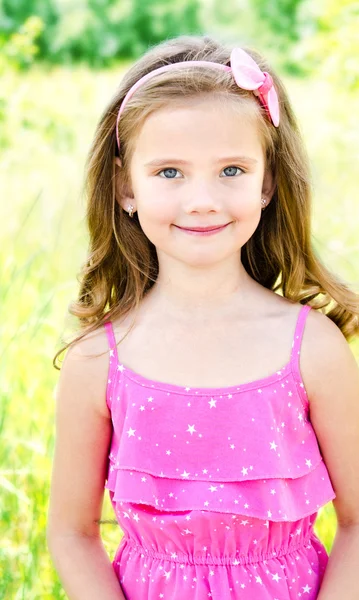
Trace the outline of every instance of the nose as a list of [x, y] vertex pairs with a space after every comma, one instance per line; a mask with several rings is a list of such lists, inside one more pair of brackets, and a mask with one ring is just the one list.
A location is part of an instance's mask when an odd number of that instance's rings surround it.
[[212, 184], [200, 180], [200, 181], [191, 183], [185, 192], [186, 194], [185, 209], [187, 213], [196, 212], [208, 212], [213, 211], [218, 213], [221, 209], [221, 201], [218, 192]]

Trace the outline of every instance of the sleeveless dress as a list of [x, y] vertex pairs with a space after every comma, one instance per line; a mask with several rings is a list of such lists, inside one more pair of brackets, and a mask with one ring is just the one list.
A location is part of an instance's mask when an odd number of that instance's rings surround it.
[[300, 348], [306, 317], [311, 307], [303, 304], [297, 319], [289, 362], [270, 376], [240, 385], [220, 388], [191, 388], [147, 379], [119, 362], [112, 323], [105, 323], [110, 355], [107, 401], [113, 425], [106, 484], [118, 523], [124, 533], [112, 563], [126, 600], [208, 600], [290, 600], [300, 598], [313, 600], [317, 597], [328, 559], [326, 549], [313, 531], [318, 509], [336, 497], [309, 418], [309, 405], [299, 366]]

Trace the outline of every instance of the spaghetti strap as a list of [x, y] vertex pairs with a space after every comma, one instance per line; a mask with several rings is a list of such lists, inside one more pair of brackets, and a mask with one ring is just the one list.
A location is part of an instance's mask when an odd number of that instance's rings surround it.
[[[300, 356], [302, 340], [306, 319], [308, 314], [312, 307], [309, 305], [303, 305], [300, 311], [298, 316], [296, 325], [295, 332], [292, 344], [292, 348], [290, 361], [291, 365], [292, 373], [302, 389], [303, 394], [305, 397], [305, 392], [302, 380], [300, 368]], [[307, 401], [306, 397], [305, 399], [306, 403]]]
[[116, 380], [117, 370], [118, 357], [116, 341], [113, 328], [112, 322], [109, 321], [104, 323], [105, 328], [108, 340], [109, 350], [109, 361], [108, 380], [106, 394], [106, 402], [109, 409], [111, 409], [112, 397], [112, 392], [114, 384]]
[[117, 346], [112, 323], [113, 322], [109, 321], [104, 323], [104, 326], [107, 334], [110, 351], [110, 357], [114, 357], [118, 362]]

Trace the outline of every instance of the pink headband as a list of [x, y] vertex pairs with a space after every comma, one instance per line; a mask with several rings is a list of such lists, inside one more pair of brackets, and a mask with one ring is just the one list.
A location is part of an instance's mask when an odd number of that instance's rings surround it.
[[187, 61], [169, 64], [158, 68], [150, 72], [138, 80], [130, 89], [127, 93], [122, 102], [118, 114], [116, 124], [116, 134], [118, 149], [120, 149], [120, 142], [118, 134], [118, 126], [120, 117], [127, 102], [138, 88], [149, 79], [155, 75], [168, 70], [180, 67], [188, 67], [189, 64], [208, 67], [208, 66], [227, 71], [232, 71], [234, 79], [239, 87], [248, 90], [253, 90], [255, 95], [259, 98], [260, 103], [264, 106], [268, 115], [275, 127], [279, 126], [279, 106], [277, 93], [274, 86], [272, 78], [269, 73], [261, 71], [257, 64], [250, 55], [240, 48], [235, 48], [231, 51], [230, 62], [231, 66], [209, 61]]

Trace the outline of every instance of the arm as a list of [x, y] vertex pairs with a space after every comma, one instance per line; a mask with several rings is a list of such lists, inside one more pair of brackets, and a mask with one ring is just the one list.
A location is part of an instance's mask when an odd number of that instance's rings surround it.
[[338, 524], [338, 527], [326, 571], [317, 600], [349, 600], [356, 600], [359, 596], [359, 582], [358, 578], [359, 558], [359, 525], [354, 525], [342, 526]]
[[336, 534], [318, 597], [318, 600], [357, 600], [359, 596], [359, 580], [358, 576], [359, 558], [359, 369], [348, 343], [338, 327], [325, 315], [311, 311], [307, 319], [312, 316], [308, 341], [311, 345], [304, 359], [307, 373], [311, 375], [306, 386], [310, 403], [310, 418], [318, 439], [322, 455], [328, 469], [336, 497], [333, 501], [338, 523]]
[[99, 353], [106, 349], [101, 333], [97, 332], [92, 337], [85, 338], [68, 350], [63, 363], [56, 392], [56, 436], [47, 527], [47, 539], [49, 551], [69, 600], [126, 600], [101, 540], [98, 522], [101, 516], [108, 451], [112, 432], [112, 426], [105, 400], [108, 369], [108, 353], [98, 357], [87, 356]]

